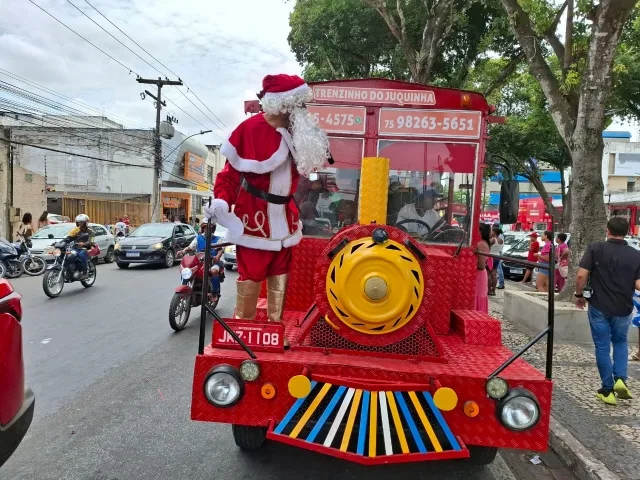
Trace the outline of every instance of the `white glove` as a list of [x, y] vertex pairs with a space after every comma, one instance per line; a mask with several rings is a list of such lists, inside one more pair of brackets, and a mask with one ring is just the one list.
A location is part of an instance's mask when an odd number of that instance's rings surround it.
[[228, 229], [230, 234], [230, 240], [235, 237], [241, 236], [244, 231], [244, 226], [242, 222], [235, 214], [231, 212], [228, 203], [221, 199], [213, 199], [210, 205], [205, 206], [205, 216], [208, 221], [218, 223]]

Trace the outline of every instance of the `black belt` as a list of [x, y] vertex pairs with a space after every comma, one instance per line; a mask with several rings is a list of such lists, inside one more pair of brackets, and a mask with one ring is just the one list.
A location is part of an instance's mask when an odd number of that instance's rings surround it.
[[273, 194], [263, 191], [252, 185], [244, 178], [243, 178], [241, 187], [250, 194], [256, 197], [264, 200], [269, 203], [281, 205], [287, 204], [291, 200], [292, 196], [282, 196]]

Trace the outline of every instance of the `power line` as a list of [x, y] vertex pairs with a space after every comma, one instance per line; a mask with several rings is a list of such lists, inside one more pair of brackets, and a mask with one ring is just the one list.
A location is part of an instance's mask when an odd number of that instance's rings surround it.
[[[159, 64], [166, 69], [172, 74], [180, 79], [181, 77], [164, 64], [157, 58], [148, 51], [137, 42], [134, 40], [115, 24], [110, 20], [103, 14], [94, 6], [87, 0], [85, 2], [126, 37]], [[187, 88], [187, 92], [182, 95], [186, 95], [190, 91], [220, 123], [223, 127], [228, 128], [224, 122], [217, 117], [205, 103], [196, 95], [194, 91], [185, 84]], [[207, 117], [211, 122], [215, 125], [214, 121]]]
[[129, 71], [129, 73], [134, 73], [137, 77], [141, 77], [137, 72], [132, 69], [116, 59], [112, 56], [78, 33], [66, 24], [37, 4], [32, 0], [27, 0], [32, 4], [62, 25], [69, 30], [78, 36], [98, 50], [102, 53], [110, 58], [121, 66]]
[[128, 50], [153, 69], [162, 75], [165, 75], [159, 71], [156, 67], [152, 65], [130, 48], [121, 41], [107, 30], [99, 24], [83, 11], [69, 0], [66, 1], [79, 11], [83, 15], [114, 39]]

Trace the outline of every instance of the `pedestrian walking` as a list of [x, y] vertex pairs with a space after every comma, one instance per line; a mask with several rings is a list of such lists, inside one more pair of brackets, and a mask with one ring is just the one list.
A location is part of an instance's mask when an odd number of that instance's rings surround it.
[[538, 292], [547, 292], [549, 287], [548, 283], [550, 254], [553, 247], [553, 235], [551, 231], [544, 231], [541, 238], [545, 243], [540, 252], [536, 254], [539, 266], [538, 265], [537, 271], [536, 288]]
[[[488, 286], [489, 282], [488, 278], [492, 260], [490, 257], [478, 254], [477, 259], [476, 285], [475, 292], [475, 309], [484, 313], [488, 313]], [[491, 237], [489, 224], [480, 223], [479, 227], [481, 238], [477, 245], [478, 252], [485, 253], [489, 253]]]
[[26, 242], [30, 239], [33, 234], [33, 229], [32, 220], [33, 222], [32, 213], [27, 212], [23, 215], [21, 223], [17, 231], [17, 239], [22, 242]]
[[[628, 245], [624, 239], [629, 227], [627, 219], [620, 217], [613, 217], [607, 224], [607, 241], [591, 243], [580, 262], [576, 282], [576, 290], [575, 294], [577, 307], [583, 309], [588, 301], [588, 316], [595, 349], [596, 362], [603, 386], [597, 392], [597, 398], [609, 405], [617, 405], [616, 397], [622, 399], [631, 399], [632, 395], [627, 386], [628, 348], [627, 339], [629, 327], [633, 316], [633, 297], [636, 290], [640, 289], [640, 253]], [[613, 360], [610, 352], [613, 345]]]
[[570, 253], [570, 250], [566, 242], [567, 238], [567, 233], [558, 233], [556, 240], [557, 245], [555, 258], [557, 259], [557, 265], [555, 279], [555, 292], [561, 292], [564, 287], [568, 273]]
[[[505, 289], [504, 282], [504, 278], [503, 261], [501, 260], [498, 265], [497, 273], [498, 277], [498, 282], [497, 289]], [[500, 241], [501, 246], [500, 255], [503, 255], [504, 251], [504, 243], [505, 239], [503, 230], [497, 225], [499, 232], [498, 238]]]
[[[495, 226], [491, 229], [490, 246], [490, 253], [496, 255], [501, 255], [504, 241], [500, 239], [501, 229]], [[495, 290], [498, 285], [498, 269], [501, 263], [501, 261], [497, 259], [492, 259], [492, 268], [490, 269], [490, 273], [488, 289], [488, 295], [495, 296], [496, 294]]]
[[38, 230], [45, 227], [49, 226], [48, 213], [47, 211], [43, 211], [38, 221]]
[[[532, 262], [537, 262], [537, 253], [539, 252], [540, 246], [538, 240], [538, 236], [536, 232], [532, 232], [529, 237], [529, 249], [527, 259], [527, 261]], [[532, 267], [526, 267], [525, 274], [523, 280], [519, 283], [525, 284], [532, 279], [533, 269]]]

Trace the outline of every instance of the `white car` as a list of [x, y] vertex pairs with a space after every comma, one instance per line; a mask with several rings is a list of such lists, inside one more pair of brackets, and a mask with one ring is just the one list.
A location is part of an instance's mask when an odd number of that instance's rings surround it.
[[[67, 223], [52, 224], [37, 231], [31, 238], [32, 246], [30, 250], [32, 254], [42, 256], [47, 262], [51, 262], [55, 259], [53, 255], [44, 253], [45, 249], [54, 243], [65, 238], [71, 230], [75, 227], [74, 223], [67, 222]], [[111, 263], [115, 260], [114, 251], [114, 247], [115, 243], [113, 235], [102, 225], [89, 223], [89, 227], [94, 231], [95, 235], [94, 241], [98, 246], [100, 250], [99, 259], [103, 259], [107, 263]]]
[[54, 214], [49, 214], [48, 213], [47, 218], [50, 224], [66, 223], [65, 222], [64, 217], [60, 215]]
[[521, 241], [527, 238], [530, 234], [530, 232], [513, 231], [509, 231], [504, 233], [504, 242], [502, 252], [503, 255], [507, 253], [517, 244]]

